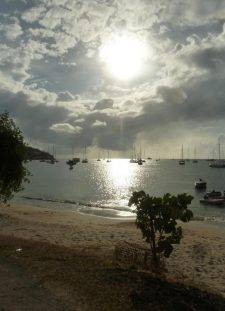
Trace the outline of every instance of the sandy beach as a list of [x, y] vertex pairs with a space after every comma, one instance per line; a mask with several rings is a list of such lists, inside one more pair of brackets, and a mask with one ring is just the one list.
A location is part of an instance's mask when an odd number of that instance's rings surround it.
[[[34, 243], [46, 242], [56, 246], [65, 247], [86, 254], [92, 254], [105, 261], [112, 260], [116, 243], [124, 241], [135, 243], [146, 246], [142, 239], [140, 231], [136, 227], [133, 221], [126, 221], [119, 219], [110, 219], [88, 215], [84, 215], [71, 211], [64, 211], [35, 207], [24, 205], [13, 204], [8, 207], [4, 206], [0, 206], [0, 236], [7, 238], [14, 239], [21, 238]], [[165, 276], [167, 280], [171, 280], [196, 287], [225, 297], [225, 272], [224, 268], [225, 264], [225, 229], [207, 225], [202, 222], [193, 221], [187, 224], [182, 224], [184, 237], [181, 241], [180, 245], [176, 246], [174, 251], [170, 258], [166, 260], [166, 265], [167, 271]], [[18, 244], [18, 253], [23, 251]], [[83, 303], [83, 308], [78, 310], [85, 310]]]

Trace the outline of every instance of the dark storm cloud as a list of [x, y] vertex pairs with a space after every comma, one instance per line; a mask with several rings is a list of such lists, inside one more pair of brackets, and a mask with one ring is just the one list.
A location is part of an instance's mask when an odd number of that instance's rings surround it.
[[65, 108], [61, 107], [53, 106], [48, 106], [38, 103], [32, 102], [28, 95], [21, 92], [14, 94], [4, 91], [0, 93], [0, 112], [8, 111], [12, 117], [16, 119], [17, 122], [24, 134], [27, 138], [36, 139], [45, 142], [63, 143], [63, 139], [66, 137], [60, 137], [54, 132], [49, 130], [52, 124], [60, 122], [67, 118], [68, 112]]
[[224, 72], [225, 62], [225, 48], [222, 48], [216, 49], [212, 47], [211, 48], [207, 48], [201, 51], [196, 52], [196, 53], [191, 56], [190, 61], [195, 65], [201, 68], [205, 69], [221, 71], [222, 69]]
[[[134, 143], [139, 133], [144, 138], [152, 143], [159, 141], [168, 140], [168, 136], [172, 139], [174, 137], [178, 138], [184, 134], [184, 131], [188, 130], [191, 135], [194, 135], [196, 129], [204, 128], [208, 122], [214, 122], [214, 124], [225, 118], [225, 97], [223, 87], [225, 84], [225, 78], [217, 77], [215, 76], [210, 79], [205, 81], [192, 80], [192, 85], [183, 89], [161, 86], [157, 90], [157, 100], [153, 100], [145, 101], [142, 112], [137, 116], [122, 119], [124, 135], [130, 143]], [[193, 136], [195, 140], [197, 138]]]
[[[81, 122], [78, 123], [83, 130], [78, 135], [74, 135], [73, 141], [75, 145], [80, 147], [84, 146], [84, 142], [87, 142], [87, 145], [91, 146], [94, 142], [98, 147], [105, 149], [123, 150], [127, 150], [127, 148], [131, 148], [133, 143], [136, 136], [136, 132], [132, 125], [130, 118], [122, 118], [116, 115], [108, 114], [104, 111], [95, 111], [87, 115], [79, 115], [80, 118], [84, 117]], [[69, 124], [76, 124], [77, 118], [73, 117], [69, 119]]]
[[221, 119], [225, 117], [225, 96], [224, 91], [225, 77], [220, 75], [215, 75], [210, 77], [210, 79], [194, 81], [195, 82], [189, 90], [188, 97], [188, 104], [184, 110], [184, 114], [187, 118], [195, 120], [197, 122], [201, 121], [202, 122], [210, 120], [214, 120], [215, 121]]

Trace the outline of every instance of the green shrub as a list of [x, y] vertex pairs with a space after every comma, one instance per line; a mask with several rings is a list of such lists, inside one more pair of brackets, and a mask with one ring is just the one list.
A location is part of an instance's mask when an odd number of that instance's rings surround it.
[[15, 124], [13, 120], [9, 117], [8, 113], [0, 114], [0, 203], [5, 203], [12, 198], [14, 192], [22, 191], [22, 182], [28, 181], [27, 177], [29, 173], [25, 165], [26, 158], [25, 145], [22, 134], [20, 130]]
[[178, 226], [177, 219], [187, 223], [193, 216], [193, 212], [187, 206], [192, 202], [193, 197], [184, 193], [174, 196], [168, 193], [161, 197], [151, 197], [143, 191], [134, 192], [129, 201], [129, 206], [134, 205], [136, 206], [136, 225], [142, 232], [143, 237], [150, 246], [153, 266], [156, 271], [159, 270], [162, 255], [165, 257], [169, 257], [173, 250], [173, 244], [179, 244], [182, 237], [182, 230], [181, 226]]

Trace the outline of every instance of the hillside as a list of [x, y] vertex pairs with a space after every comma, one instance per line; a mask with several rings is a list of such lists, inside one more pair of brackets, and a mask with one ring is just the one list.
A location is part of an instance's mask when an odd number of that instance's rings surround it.
[[52, 155], [47, 152], [39, 150], [39, 149], [28, 146], [26, 146], [26, 151], [27, 159], [30, 160], [50, 160], [54, 158]]

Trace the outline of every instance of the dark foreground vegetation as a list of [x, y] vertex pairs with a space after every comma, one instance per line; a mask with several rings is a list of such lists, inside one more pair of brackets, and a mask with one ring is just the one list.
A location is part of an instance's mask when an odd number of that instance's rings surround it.
[[10, 115], [6, 112], [0, 115], [0, 202], [6, 203], [12, 198], [13, 194], [22, 190], [23, 189], [22, 184], [28, 181], [29, 172], [25, 166], [26, 158], [25, 145], [22, 133], [15, 123], [13, 119], [8, 116]]
[[[87, 249], [77, 250], [40, 242], [29, 241], [12, 237], [0, 236], [0, 271], [7, 269], [7, 279], [0, 278], [1, 293], [1, 306], [2, 310], [26, 310], [79, 310], [112, 311], [121, 310], [125, 311], [132, 310], [183, 310], [209, 310], [214, 311], [225, 310], [225, 300], [221, 297], [200, 290], [192, 287], [174, 283], [154, 277], [149, 274], [130, 269], [121, 269], [112, 260], [113, 256], [98, 249]], [[13, 271], [11, 278], [10, 284], [9, 271]], [[19, 285], [17, 279], [21, 280]]]

